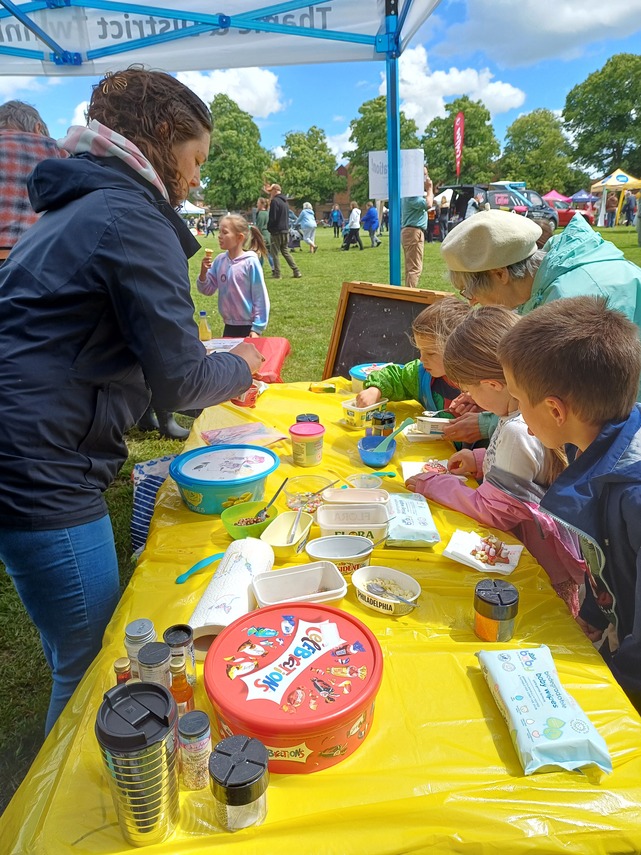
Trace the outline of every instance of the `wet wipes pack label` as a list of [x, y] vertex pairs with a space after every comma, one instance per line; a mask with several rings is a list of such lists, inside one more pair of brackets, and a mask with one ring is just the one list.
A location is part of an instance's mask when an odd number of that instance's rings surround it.
[[331, 621], [322, 621], [311, 623], [302, 620], [298, 622], [295, 634], [286, 650], [274, 661], [262, 669], [241, 677], [247, 688], [247, 700], [269, 700], [280, 705], [285, 694], [294, 681], [300, 678], [302, 672], [327, 652], [332, 650], [347, 642], [341, 636], [336, 624]]

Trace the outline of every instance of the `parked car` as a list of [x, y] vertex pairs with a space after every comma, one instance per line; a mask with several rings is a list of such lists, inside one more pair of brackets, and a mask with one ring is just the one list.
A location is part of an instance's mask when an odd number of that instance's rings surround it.
[[[536, 191], [527, 191], [522, 188], [513, 188], [507, 183], [492, 183], [490, 184], [458, 185], [449, 185], [439, 188], [436, 192], [435, 196], [445, 190], [452, 190], [452, 199], [450, 203], [450, 227], [454, 226], [464, 218], [469, 200], [480, 193], [487, 204], [493, 209], [509, 211], [532, 218], [541, 218], [549, 220], [554, 229], [558, 224], [558, 215], [555, 209], [550, 207]], [[530, 198], [526, 197], [525, 193], [530, 194]]]
[[528, 212], [528, 216], [541, 219], [548, 220], [554, 228], [558, 227], [560, 220], [556, 208], [551, 206], [538, 192], [527, 188], [517, 188], [516, 192], [524, 197], [531, 205], [531, 212]]
[[565, 227], [576, 214], [583, 216], [586, 221], [593, 227], [595, 219], [594, 212], [589, 210], [572, 208], [570, 203], [562, 200], [554, 200], [550, 202], [558, 214], [559, 226]]

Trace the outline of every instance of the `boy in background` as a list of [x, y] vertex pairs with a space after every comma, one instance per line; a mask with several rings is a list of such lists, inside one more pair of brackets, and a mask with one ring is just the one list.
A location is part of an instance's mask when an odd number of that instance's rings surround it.
[[636, 403], [641, 371], [641, 346], [636, 325], [619, 312], [608, 309], [604, 298], [578, 297], [554, 301], [525, 316], [502, 340], [498, 350], [509, 390], [517, 402], [530, 431], [549, 449], [568, 443], [576, 448], [572, 461], [544, 495], [540, 507], [568, 526], [578, 536], [587, 566], [585, 599], [579, 611], [579, 624], [593, 642], [601, 640], [600, 652], [637, 709], [641, 712], [641, 405]]

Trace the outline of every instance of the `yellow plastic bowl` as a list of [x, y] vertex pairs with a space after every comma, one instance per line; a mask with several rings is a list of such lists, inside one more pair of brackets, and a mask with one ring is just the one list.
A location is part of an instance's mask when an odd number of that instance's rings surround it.
[[251, 518], [256, 516], [257, 512], [265, 507], [266, 500], [246, 502], [235, 505], [224, 510], [220, 516], [227, 533], [235, 540], [250, 537], [258, 538], [262, 533], [278, 515], [278, 510], [272, 505], [267, 511], [267, 517], [263, 522], [241, 526], [237, 525], [237, 521], [244, 518]]
[[269, 544], [272, 548], [277, 559], [287, 559], [295, 557], [298, 546], [306, 537], [311, 527], [314, 518], [309, 514], [302, 511], [292, 543], [287, 542], [292, 527], [297, 515], [297, 511], [288, 511], [279, 515], [261, 534], [260, 539]]

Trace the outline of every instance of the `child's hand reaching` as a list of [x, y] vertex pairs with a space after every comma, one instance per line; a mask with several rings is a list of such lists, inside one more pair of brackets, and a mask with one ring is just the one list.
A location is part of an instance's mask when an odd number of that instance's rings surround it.
[[481, 412], [482, 410], [468, 393], [462, 391], [451, 403], [449, 409], [454, 415], [458, 417], [471, 412]]
[[448, 471], [453, 474], [460, 475], [474, 475], [477, 469], [477, 465], [475, 457], [472, 451], [468, 449], [464, 449], [453, 454], [449, 459], [447, 465]]
[[356, 406], [360, 408], [371, 406], [381, 400], [381, 391], [376, 387], [372, 386], [359, 393], [356, 397]]

